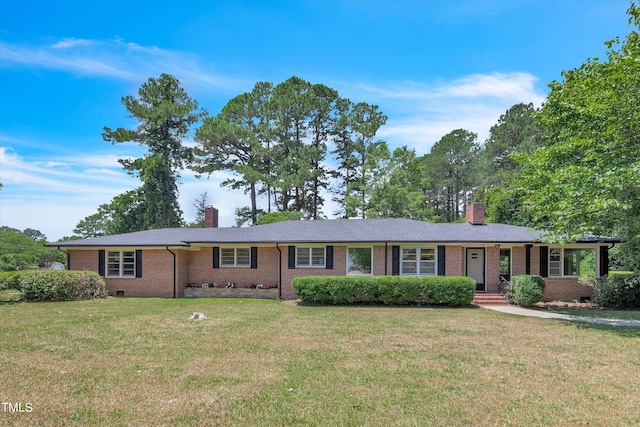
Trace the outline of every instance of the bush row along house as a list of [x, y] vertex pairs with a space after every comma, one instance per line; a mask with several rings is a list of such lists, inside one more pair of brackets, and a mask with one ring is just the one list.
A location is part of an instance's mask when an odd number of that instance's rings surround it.
[[521, 274], [538, 274], [544, 277], [547, 284], [544, 299], [568, 301], [592, 296], [592, 288], [578, 283], [579, 276], [587, 274], [601, 276], [608, 274], [608, 251], [619, 239], [594, 236], [563, 246], [546, 244], [541, 241], [542, 232], [518, 226], [486, 223], [483, 203], [468, 205], [465, 224], [431, 223], [405, 219], [348, 219], [284, 222], [241, 228], [218, 228], [218, 210], [209, 206], [205, 212], [205, 228], [180, 228], [151, 230], [82, 240], [60, 242], [49, 244], [67, 252], [68, 269], [95, 271], [104, 276], [110, 295], [162, 297], [174, 298], [188, 296], [189, 286], [225, 286], [232, 282], [237, 287], [277, 287], [274, 297], [293, 300], [297, 296], [291, 287], [294, 277], [313, 275], [426, 275], [469, 276], [477, 282], [477, 292], [497, 292], [501, 290], [500, 276], [507, 278]]

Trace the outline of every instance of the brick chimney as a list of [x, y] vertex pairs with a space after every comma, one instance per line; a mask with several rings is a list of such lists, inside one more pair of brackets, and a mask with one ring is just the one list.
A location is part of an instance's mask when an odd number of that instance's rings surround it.
[[205, 206], [204, 217], [204, 227], [207, 228], [218, 228], [218, 210], [215, 208], [211, 206], [207, 206], [206, 208]]
[[483, 203], [476, 202], [471, 204], [467, 206], [466, 211], [466, 220], [469, 224], [474, 225], [485, 225], [485, 208]]

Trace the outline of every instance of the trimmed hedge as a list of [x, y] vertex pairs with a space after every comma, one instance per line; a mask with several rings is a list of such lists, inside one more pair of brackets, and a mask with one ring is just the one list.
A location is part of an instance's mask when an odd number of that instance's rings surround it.
[[452, 306], [462, 306], [472, 304], [476, 287], [475, 281], [469, 277], [447, 276], [426, 276], [418, 277], [396, 276], [309, 276], [294, 278], [292, 283], [293, 291], [305, 302], [328, 304], [378, 303], [399, 305], [412, 304], [444, 304]]
[[19, 290], [19, 278], [21, 274], [28, 270], [20, 270], [17, 271], [0, 272], [0, 291], [3, 290], [12, 289]]
[[511, 284], [508, 288], [506, 296], [508, 303], [524, 306], [530, 306], [542, 300], [546, 285], [545, 281], [541, 276], [535, 275], [517, 275], [512, 278]]
[[18, 289], [22, 294], [22, 299], [28, 301], [58, 301], [81, 300], [106, 297], [107, 295], [104, 279], [95, 272], [87, 271], [47, 270], [28, 270], [20, 272], [18, 280]]
[[630, 274], [613, 274], [603, 279], [599, 280], [595, 286], [594, 293], [594, 302], [601, 307], [622, 309], [631, 308], [640, 308], [640, 272]]

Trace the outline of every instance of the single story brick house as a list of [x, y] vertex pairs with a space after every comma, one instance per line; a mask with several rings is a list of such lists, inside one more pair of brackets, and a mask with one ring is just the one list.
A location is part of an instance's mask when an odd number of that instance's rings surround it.
[[169, 297], [184, 297], [194, 287], [225, 287], [232, 282], [236, 287], [273, 288], [271, 296], [286, 299], [297, 298], [291, 284], [295, 277], [313, 275], [427, 275], [468, 276], [476, 280], [478, 292], [499, 292], [501, 275], [507, 278], [521, 274], [540, 274], [548, 282], [544, 300], [569, 300], [592, 296], [591, 288], [577, 282], [581, 274], [607, 275], [608, 271], [608, 251], [619, 239], [595, 236], [562, 246], [545, 244], [540, 239], [542, 233], [518, 226], [485, 223], [484, 204], [474, 203], [467, 208], [466, 223], [430, 223], [405, 219], [349, 219], [283, 222], [242, 228], [217, 228], [217, 209], [210, 207], [205, 211], [205, 228], [185, 228], [159, 229], [49, 244], [67, 252], [68, 269], [95, 271], [104, 276], [110, 295]]

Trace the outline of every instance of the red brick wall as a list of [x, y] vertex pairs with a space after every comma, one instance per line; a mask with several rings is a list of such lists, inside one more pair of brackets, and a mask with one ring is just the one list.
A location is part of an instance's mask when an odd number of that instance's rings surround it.
[[445, 265], [445, 276], [465, 276], [465, 268], [464, 264], [465, 258], [465, 248], [462, 246], [446, 246], [445, 253], [446, 264]]
[[485, 255], [485, 288], [487, 292], [498, 292], [499, 288], [499, 275], [500, 277], [499, 264], [500, 248], [494, 246], [496, 245], [486, 246]]
[[293, 290], [292, 286], [292, 282], [295, 277], [314, 276], [322, 275], [331, 276], [342, 276], [346, 274], [346, 246], [334, 246], [333, 253], [333, 269], [310, 267], [299, 267], [292, 269], [288, 269], [288, 246], [281, 247], [282, 253], [282, 299], [294, 299], [298, 297]]
[[189, 282], [194, 283], [199, 286], [205, 283], [216, 283], [225, 285], [229, 282], [234, 282], [239, 288], [244, 285], [259, 284], [272, 284], [274, 285], [278, 283], [278, 250], [274, 247], [258, 247], [258, 252], [257, 269], [252, 269], [249, 267], [227, 267], [213, 268], [213, 247], [205, 247], [196, 252], [191, 252], [190, 265], [190, 277]]
[[69, 258], [70, 262], [68, 268], [70, 270], [86, 270], [98, 272], [99, 265], [98, 264], [98, 250], [68, 250]]
[[525, 246], [513, 246], [511, 252], [512, 272], [512, 276], [517, 275], [525, 274]]
[[[173, 297], [173, 256], [164, 249], [143, 249], [142, 254], [142, 278], [125, 278], [105, 277], [105, 282], [109, 295], [116, 296], [118, 291], [124, 291], [124, 296], [136, 296]], [[70, 260], [70, 269], [77, 270], [89, 270], [98, 272], [98, 250], [69, 250]], [[181, 251], [173, 250], [178, 253]]]
[[[288, 246], [281, 246], [281, 260], [276, 247], [258, 247], [258, 269], [246, 267], [224, 267], [212, 269], [212, 247], [207, 247], [194, 251], [171, 249], [176, 255], [176, 297], [183, 297], [185, 287], [190, 283], [202, 284], [215, 282], [224, 284], [231, 280], [239, 286], [256, 283], [277, 284], [279, 279], [279, 261], [282, 266], [281, 296], [286, 299], [296, 298], [291, 285], [293, 278], [312, 275], [346, 275], [346, 246], [334, 246], [334, 267], [331, 271], [324, 268], [304, 268], [288, 269]], [[116, 295], [117, 291], [122, 290], [126, 296], [144, 296], [173, 297], [173, 256], [165, 249], [143, 249], [143, 278], [104, 278], [110, 295]], [[593, 292], [589, 286], [579, 284], [577, 278], [545, 278], [547, 283], [544, 299], [568, 301], [582, 297], [591, 297]], [[489, 292], [498, 291], [499, 269], [499, 248], [490, 245], [485, 248], [486, 260], [486, 285]], [[464, 276], [466, 247], [461, 245], [446, 246], [446, 275]], [[98, 250], [69, 250], [70, 269], [98, 271]], [[525, 274], [525, 246], [511, 247], [512, 267], [512, 275]], [[385, 245], [373, 246], [373, 271], [375, 275], [385, 275]], [[531, 274], [539, 274], [539, 246], [534, 246], [531, 250]], [[392, 245], [388, 245], [386, 256], [386, 271], [390, 276], [392, 269]]]
[[567, 278], [553, 277], [555, 278], [545, 277], [546, 286], [543, 298], [544, 301], [569, 301], [578, 300], [582, 297], [592, 298], [594, 289], [589, 286], [578, 283], [578, 278], [568, 277]]

